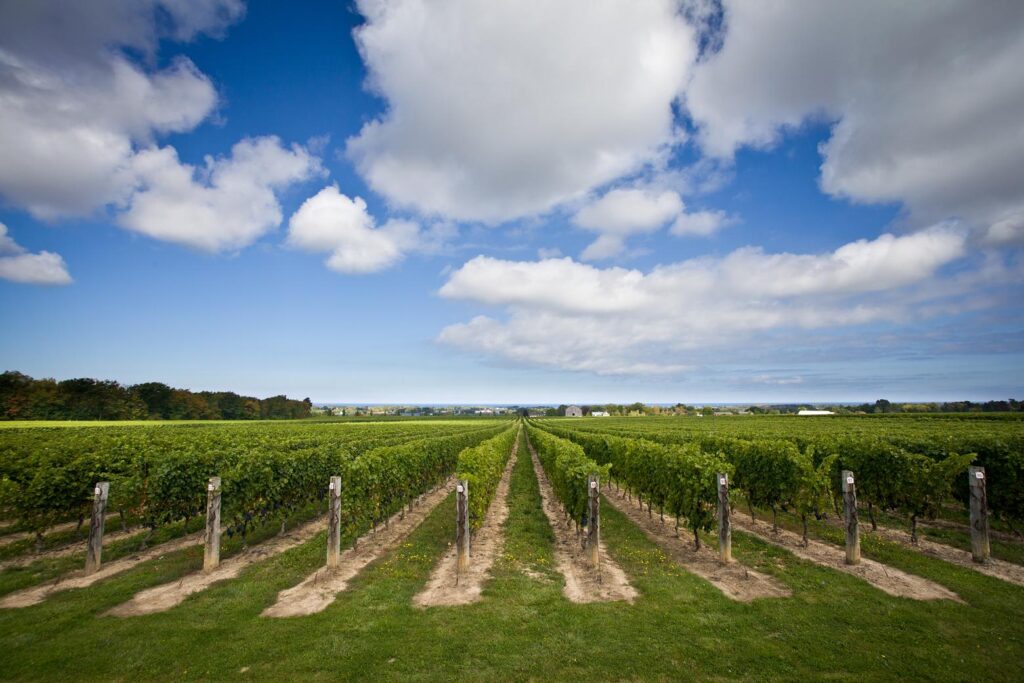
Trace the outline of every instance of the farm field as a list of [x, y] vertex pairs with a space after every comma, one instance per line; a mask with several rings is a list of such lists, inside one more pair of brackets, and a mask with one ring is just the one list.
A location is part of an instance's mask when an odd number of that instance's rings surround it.
[[[921, 537], [950, 548], [971, 549], [958, 482], [966, 480], [967, 452], [988, 463], [993, 516], [992, 556], [1017, 568], [1024, 546], [1014, 534], [1021, 483], [999, 483], [995, 473], [1019, 473], [1024, 422], [957, 418], [693, 418], [497, 420], [253, 424], [0, 430], [2, 538], [29, 534], [0, 547], [0, 678], [10, 680], [115, 680], [368, 680], [622, 680], [1019, 680], [1024, 649], [1024, 586], [923, 552], [908, 542], [872, 533], [865, 509], [861, 514], [863, 564], [882, 567], [886, 576], [908, 576], [914, 592], [810, 558], [800, 544], [806, 519], [809, 546], [842, 556], [844, 531], [836, 523], [833, 469], [859, 466], [867, 502], [874, 454], [885, 453], [887, 467], [905, 466], [905, 487], [879, 492], [876, 522], [909, 535], [908, 509], [919, 510]], [[496, 550], [479, 596], [423, 607], [417, 596], [444, 574], [456, 536], [455, 482], [469, 482], [468, 528], [486, 529]], [[19, 606], [16, 599], [79, 572], [86, 557], [77, 518], [87, 518], [95, 481], [111, 481], [106, 533], [129, 530], [102, 549], [110, 565], [138, 556], [143, 537], [152, 555], [85, 587], [43, 591], [40, 601]], [[223, 500], [222, 578], [160, 605], [134, 609], [146, 595], [203, 580], [206, 480], [220, 475]], [[732, 565], [764, 579], [739, 597], [710, 579], [718, 553], [714, 473], [722, 468], [733, 477]], [[621, 570], [623, 584], [589, 583], [583, 555], [572, 548], [575, 528], [558, 509], [580, 522], [588, 513], [588, 475], [601, 476], [600, 557], [606, 572]], [[342, 476], [338, 498], [341, 580], [325, 568], [329, 476]], [[288, 608], [284, 618], [271, 609], [314, 576], [316, 608]], [[925, 475], [939, 497], [922, 508], [905, 491]], [[567, 561], [582, 577], [582, 595], [566, 591]], [[753, 484], [772, 477], [781, 482], [774, 494]], [[541, 496], [557, 511], [550, 523]], [[487, 525], [500, 507], [503, 523]]]

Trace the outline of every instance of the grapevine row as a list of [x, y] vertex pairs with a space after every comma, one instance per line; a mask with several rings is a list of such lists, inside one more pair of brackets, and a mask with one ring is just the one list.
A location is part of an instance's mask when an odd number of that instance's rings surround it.
[[468, 500], [470, 527], [475, 530], [479, 528], [483, 522], [488, 508], [500, 481], [511, 453], [512, 447], [518, 438], [519, 428], [518, 424], [473, 447], [467, 448], [459, 454], [456, 469], [456, 479], [468, 481], [471, 494]]

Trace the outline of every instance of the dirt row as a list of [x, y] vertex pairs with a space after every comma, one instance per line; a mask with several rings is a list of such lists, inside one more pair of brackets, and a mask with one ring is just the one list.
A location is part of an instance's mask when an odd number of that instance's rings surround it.
[[[11, 568], [28, 566], [38, 561], [55, 559], [78, 554], [85, 554], [88, 544], [88, 540], [81, 540], [56, 548], [39, 552], [31, 552], [6, 560], [0, 561], [0, 571]], [[144, 534], [144, 529], [136, 527], [125, 530], [117, 530], [104, 534], [102, 544], [105, 547], [113, 543], [129, 538], [137, 537], [141, 538]]]
[[426, 494], [412, 510], [394, 515], [385, 527], [363, 536], [354, 546], [347, 549], [342, 553], [337, 568], [320, 567], [300, 584], [280, 592], [275, 603], [262, 612], [263, 617], [289, 617], [306, 615], [323, 611], [335, 600], [337, 594], [345, 590], [351, 580], [365, 567], [384, 554], [396, 548], [420, 525], [439, 503], [449, 495], [453, 479], [449, 479], [446, 483]]
[[190, 595], [203, 590], [220, 581], [237, 577], [248, 566], [306, 543], [314, 536], [326, 529], [326, 517], [321, 517], [298, 527], [287, 533], [246, 549], [220, 563], [217, 568], [209, 572], [197, 571], [175, 581], [141, 591], [130, 600], [109, 610], [106, 614], [121, 617], [135, 616], [165, 611], [181, 603]]
[[725, 564], [720, 560], [717, 550], [704, 546], [698, 551], [691, 541], [677, 536], [673, 525], [667, 524], [644, 513], [642, 506], [637, 499], [629, 500], [624, 491], [617, 491], [605, 489], [604, 494], [605, 500], [634, 523], [670, 557], [688, 571], [706, 580], [731, 599], [743, 602], [749, 602], [759, 598], [782, 598], [791, 596], [792, 592], [785, 584], [770, 576], [754, 571], [737, 562]]
[[632, 602], [638, 595], [623, 571], [607, 552], [603, 542], [599, 542], [599, 562], [597, 568], [591, 567], [584, 555], [582, 546], [572, 526], [572, 522], [567, 520], [556, 500], [554, 493], [531, 444], [530, 453], [540, 490], [543, 510], [548, 519], [555, 536], [554, 552], [557, 570], [565, 577], [564, 595], [571, 601], [581, 603], [623, 600]]
[[11, 593], [0, 599], [0, 608], [21, 608], [40, 603], [55, 593], [65, 590], [83, 588], [90, 586], [100, 581], [133, 568], [142, 563], [182, 549], [201, 544], [203, 540], [203, 532], [199, 532], [155, 546], [133, 555], [102, 564], [99, 570], [89, 575], [85, 575], [83, 570], [59, 578], [55, 581]]
[[[20, 532], [14, 532], [0, 536], [0, 549], [17, 542], [35, 537], [35, 532], [29, 531], [22, 531]], [[45, 533], [59, 533], [74, 530], [78, 525], [77, 521], [62, 523], [54, 526], [47, 529]], [[88, 531], [88, 524], [84, 522], [84, 528]]]
[[[971, 552], [936, 542], [920, 536], [916, 544], [912, 542], [908, 532], [879, 525], [876, 530], [871, 530], [870, 525], [861, 524], [860, 529], [863, 536], [875, 536], [921, 553], [925, 555], [1011, 583], [1024, 586], [1024, 566], [992, 558], [984, 564], [973, 561]], [[829, 517], [828, 524], [842, 528], [843, 521]]]
[[954, 592], [934, 582], [863, 557], [858, 565], [846, 565], [845, 560], [845, 549], [814, 540], [808, 540], [806, 547], [800, 535], [781, 528], [774, 532], [771, 525], [760, 520], [753, 521], [745, 516], [737, 514], [731, 517], [733, 528], [756, 536], [769, 543], [785, 549], [800, 558], [828, 568], [844, 572], [864, 580], [891, 595], [919, 600], [934, 600], [943, 599], [963, 602]]
[[491, 568], [504, 541], [504, 526], [509, 514], [508, 498], [512, 470], [517, 461], [519, 439], [514, 444], [506, 466], [487, 511], [483, 525], [470, 537], [470, 561], [467, 570], [460, 574], [457, 565], [457, 549], [453, 543], [435, 567], [424, 589], [414, 597], [414, 604], [420, 607], [469, 604], [480, 599], [484, 585], [489, 577]]

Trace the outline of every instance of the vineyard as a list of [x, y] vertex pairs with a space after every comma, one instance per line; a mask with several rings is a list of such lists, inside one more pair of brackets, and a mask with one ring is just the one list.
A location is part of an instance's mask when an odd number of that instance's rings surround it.
[[78, 679], [448, 679], [691, 679], [789, 680], [800, 678], [1019, 680], [1024, 648], [1024, 422], [1016, 419], [954, 416], [803, 418], [766, 416], [722, 418], [584, 418], [363, 421], [0, 429], [0, 680], [51, 680], [71, 658]]

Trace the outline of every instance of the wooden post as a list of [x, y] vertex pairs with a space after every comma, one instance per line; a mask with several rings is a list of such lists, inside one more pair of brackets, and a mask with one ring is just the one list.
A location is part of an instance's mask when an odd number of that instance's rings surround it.
[[970, 516], [972, 559], [979, 563], [985, 563], [989, 561], [990, 555], [989, 530], [987, 506], [985, 471], [983, 467], [970, 466], [968, 470], [970, 499]]
[[730, 516], [731, 510], [729, 502], [729, 485], [727, 473], [716, 473], [718, 497], [718, 531], [720, 559], [724, 564], [732, 562], [731, 547], [731, 527]]
[[848, 470], [843, 470], [841, 474], [844, 505], [846, 536], [846, 565], [856, 565], [860, 563], [861, 555], [859, 535], [857, 506], [856, 499], [856, 487], [853, 472]]
[[204, 561], [203, 570], [208, 572], [217, 568], [220, 563], [220, 547], [221, 495], [221, 477], [210, 477], [207, 488], [208, 498], [206, 516], [206, 529], [204, 549]]
[[341, 510], [340, 498], [341, 476], [331, 476], [329, 484], [329, 506], [327, 544], [327, 567], [333, 568], [338, 566], [340, 559], [341, 536], [340, 532]]
[[588, 559], [592, 566], [597, 567], [599, 563], [600, 516], [600, 504], [599, 479], [597, 475], [588, 475], [588, 511], [586, 549]]
[[456, 520], [457, 524], [456, 535], [457, 557], [457, 572], [461, 573], [468, 568], [470, 552], [470, 537], [468, 503], [469, 489], [467, 480], [459, 480], [456, 487]]
[[91, 574], [98, 570], [101, 564], [102, 542], [104, 531], [105, 519], [109, 490], [109, 482], [98, 482], [94, 489], [94, 494], [85, 568], [85, 574]]

